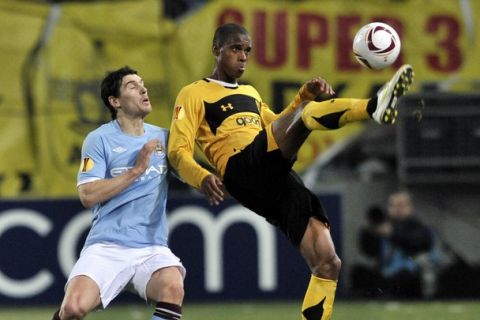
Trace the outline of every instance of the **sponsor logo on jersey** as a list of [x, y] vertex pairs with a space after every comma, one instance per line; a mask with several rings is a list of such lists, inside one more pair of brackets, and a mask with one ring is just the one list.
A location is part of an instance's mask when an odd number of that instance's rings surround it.
[[185, 113], [183, 107], [179, 105], [176, 105], [174, 109], [174, 120], [179, 120], [183, 118]]
[[127, 149], [121, 146], [119, 146], [111, 150], [114, 152], [117, 153], [122, 153], [126, 151]]
[[82, 172], [87, 172], [91, 170], [94, 166], [94, 163], [92, 159], [88, 157], [84, 157], [86, 158], [83, 158], [81, 163], [80, 170]]
[[240, 116], [242, 117], [238, 117], [235, 119], [236, 123], [240, 126], [244, 126], [251, 125], [260, 126], [260, 118], [257, 116]]
[[209, 126], [212, 133], [216, 134], [217, 129], [223, 122], [226, 119], [233, 115], [240, 113], [250, 113], [259, 115], [259, 110], [257, 102], [254, 97], [242, 94], [231, 94], [233, 95], [228, 95], [219, 100], [212, 102], [204, 101], [205, 115], [205, 119]]
[[[165, 175], [167, 173], [168, 169], [167, 165], [151, 165], [151, 166], [147, 168], [143, 174], [138, 178], [134, 181], [139, 181], [150, 180], [157, 177], [161, 175]], [[133, 167], [129, 166], [127, 167], [122, 167], [112, 168], [110, 171], [111, 176], [114, 177], [120, 176]]]
[[223, 112], [226, 112], [228, 110], [233, 110], [233, 105], [230, 103], [226, 104], [228, 105], [222, 105], [220, 106]]

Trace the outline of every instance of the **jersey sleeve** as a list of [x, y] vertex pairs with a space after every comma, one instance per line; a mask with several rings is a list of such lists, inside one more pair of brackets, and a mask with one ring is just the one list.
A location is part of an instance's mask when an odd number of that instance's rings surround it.
[[177, 97], [173, 114], [168, 144], [168, 156], [170, 164], [177, 172], [180, 178], [195, 188], [199, 188], [204, 178], [211, 173], [199, 165], [194, 158], [194, 154], [195, 140], [199, 127], [204, 116], [203, 104], [197, 95], [191, 93], [189, 89], [183, 88]]
[[282, 115], [287, 114], [295, 110], [299, 105], [303, 101], [310, 101], [315, 99], [314, 95], [308, 91], [306, 85], [303, 85], [299, 90], [292, 101], [288, 105], [281, 113], [277, 114], [272, 111], [267, 104], [261, 101], [260, 108], [260, 112], [261, 116], [264, 126], [268, 125]]
[[99, 135], [93, 135], [89, 134], [86, 138], [83, 144], [82, 149], [81, 158], [81, 162], [77, 178], [77, 187], [82, 184], [106, 178], [106, 162], [104, 149], [103, 145], [103, 141]]

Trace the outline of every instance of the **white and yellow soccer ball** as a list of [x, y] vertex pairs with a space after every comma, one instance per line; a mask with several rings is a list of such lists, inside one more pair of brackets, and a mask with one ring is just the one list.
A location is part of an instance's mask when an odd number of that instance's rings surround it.
[[401, 47], [401, 42], [396, 30], [387, 24], [379, 22], [372, 22], [362, 27], [355, 35], [353, 43], [353, 51], [356, 58], [362, 65], [375, 70], [381, 70], [393, 64], [399, 55]]

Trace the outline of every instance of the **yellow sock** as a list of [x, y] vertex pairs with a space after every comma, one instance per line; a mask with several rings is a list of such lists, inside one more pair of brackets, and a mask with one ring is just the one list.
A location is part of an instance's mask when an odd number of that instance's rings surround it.
[[333, 309], [333, 304], [337, 285], [337, 281], [319, 278], [312, 275], [304, 299], [302, 306], [302, 320], [329, 320], [331, 317]]
[[352, 122], [365, 120], [371, 118], [367, 111], [368, 99], [358, 99], [340, 98], [338, 99], [331, 99], [326, 101], [318, 102], [312, 101], [305, 106], [302, 115], [302, 119], [306, 127], [311, 130], [328, 130], [337, 129], [348, 123]]

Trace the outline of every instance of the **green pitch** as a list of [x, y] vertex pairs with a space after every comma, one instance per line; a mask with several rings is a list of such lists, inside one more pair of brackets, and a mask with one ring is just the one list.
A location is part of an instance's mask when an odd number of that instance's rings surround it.
[[[335, 304], [333, 320], [449, 320], [480, 320], [480, 302], [457, 301], [413, 302], [374, 302], [370, 301], [360, 302], [348, 302], [340, 301]], [[278, 302], [274, 303], [223, 303], [201, 304], [185, 304], [183, 319], [188, 320], [292, 320], [299, 320], [299, 304], [290, 302]], [[89, 320], [150, 320], [152, 311], [146, 306], [139, 304], [137, 305], [113, 306], [105, 311], [95, 313], [86, 318]], [[0, 308], [0, 320], [14, 320], [18, 319], [41, 320], [50, 319], [55, 308]]]

